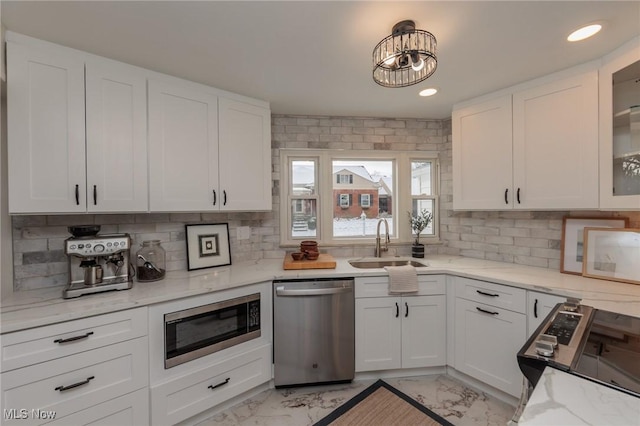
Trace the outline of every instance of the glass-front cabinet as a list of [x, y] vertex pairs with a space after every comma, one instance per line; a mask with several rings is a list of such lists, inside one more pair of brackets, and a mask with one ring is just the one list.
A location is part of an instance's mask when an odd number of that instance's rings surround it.
[[603, 209], [640, 209], [640, 38], [636, 38], [604, 58], [600, 74], [600, 206]]

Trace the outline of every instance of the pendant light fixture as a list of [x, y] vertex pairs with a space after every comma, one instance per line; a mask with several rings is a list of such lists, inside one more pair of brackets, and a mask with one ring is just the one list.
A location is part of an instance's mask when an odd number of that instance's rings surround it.
[[398, 23], [392, 28], [392, 33], [377, 44], [373, 51], [373, 78], [376, 83], [385, 87], [395, 88], [411, 86], [425, 80], [435, 72], [437, 66], [436, 49], [436, 38], [429, 32], [415, 28], [415, 22], [411, 20], [406, 20]]

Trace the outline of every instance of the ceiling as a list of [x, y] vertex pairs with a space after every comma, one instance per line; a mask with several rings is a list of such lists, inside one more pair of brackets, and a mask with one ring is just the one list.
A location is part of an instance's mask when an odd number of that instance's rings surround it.
[[[450, 116], [452, 104], [600, 57], [640, 34], [640, 1], [426, 1], [420, 2], [350, 1], [111, 1], [36, 2], [3, 0], [0, 4], [1, 19], [7, 29], [132, 64], [270, 102], [273, 113], [288, 114], [445, 119]], [[372, 49], [381, 39], [390, 34], [393, 24], [405, 19], [414, 19], [418, 28], [432, 32], [438, 40], [438, 67], [434, 75], [420, 84], [406, 88], [394, 89], [380, 87], [372, 79]], [[565, 42], [566, 36], [575, 28], [595, 21], [604, 22], [604, 30], [590, 39], [575, 43]], [[429, 98], [418, 97], [418, 91], [427, 87], [438, 87], [439, 93]]]

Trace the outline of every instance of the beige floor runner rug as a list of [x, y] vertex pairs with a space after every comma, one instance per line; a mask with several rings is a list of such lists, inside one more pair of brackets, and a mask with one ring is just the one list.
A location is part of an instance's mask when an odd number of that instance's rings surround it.
[[435, 426], [453, 426], [452, 424], [408, 396], [379, 379], [378, 381], [319, 421], [315, 426]]

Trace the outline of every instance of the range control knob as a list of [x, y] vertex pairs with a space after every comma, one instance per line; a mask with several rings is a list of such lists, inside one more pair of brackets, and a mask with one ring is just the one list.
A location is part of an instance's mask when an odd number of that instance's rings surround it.
[[94, 248], [94, 252], [99, 253], [100, 253], [104, 252], [105, 248], [105, 246], [101, 244], [95, 244], [93, 250]]
[[545, 357], [553, 357], [554, 353], [554, 346], [552, 343], [540, 340], [535, 341], [535, 350], [538, 355]]

